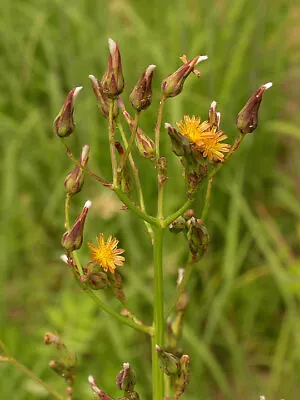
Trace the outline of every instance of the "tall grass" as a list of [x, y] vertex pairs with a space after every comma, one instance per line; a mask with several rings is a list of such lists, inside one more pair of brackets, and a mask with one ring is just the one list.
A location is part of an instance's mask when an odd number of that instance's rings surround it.
[[[289, 0], [269, 0], [253, 4], [252, 0], [179, 1], [79, 0], [68, 2], [61, 0], [1, 1], [0, 99], [2, 219], [1, 224], [0, 335], [14, 355], [59, 390], [62, 384], [47, 368], [52, 352], [42, 346], [43, 332], [56, 329], [78, 356], [80, 368], [77, 385], [78, 398], [90, 398], [86, 378], [91, 373], [99, 378], [102, 386], [113, 394], [115, 390], [114, 377], [123, 361], [129, 361], [137, 371], [140, 396], [147, 400], [151, 376], [149, 367], [150, 351], [144, 339], [107, 317], [79, 291], [70, 274], [58, 260], [61, 252], [60, 237], [63, 231], [63, 182], [70, 165], [52, 131], [52, 123], [68, 90], [75, 86], [84, 85], [76, 107], [77, 133], [69, 141], [75, 152], [84, 143], [91, 144], [91, 167], [110, 177], [105, 122], [98, 112], [88, 78], [88, 74], [102, 75], [107, 60], [107, 36], [117, 41], [121, 50], [127, 90], [131, 89], [145, 67], [152, 63], [157, 65], [154, 104], [142, 117], [141, 126], [151, 135], [161, 79], [178, 67], [180, 55], [208, 54], [209, 60], [201, 65], [201, 79], [189, 79], [182, 94], [169, 102], [164, 120], [173, 123], [185, 114], [205, 116], [212, 100], [216, 100], [222, 115], [222, 127], [232, 141], [236, 134], [234, 124], [236, 115], [252, 92], [263, 83], [273, 80], [274, 86], [268, 93], [261, 110], [259, 128], [244, 141], [241, 151], [215, 180], [212, 210], [208, 224], [212, 240], [209, 253], [195, 270], [190, 289], [191, 304], [187, 315], [182, 347], [191, 357], [191, 384], [185, 399], [254, 399], [262, 392], [271, 399], [296, 399], [299, 392], [300, 358], [298, 298], [299, 294], [299, 229], [300, 209], [295, 178], [299, 163], [295, 149], [299, 147], [300, 132], [289, 106], [289, 90], [299, 74], [299, 60], [294, 55], [298, 44], [287, 36], [297, 9]], [[91, 240], [99, 231], [116, 233], [127, 252], [129, 264], [124, 273], [128, 289], [127, 296], [133, 309], [150, 320], [149, 305], [152, 301], [151, 278], [151, 251], [146, 234], [136, 236], [137, 224], [143, 229], [140, 222], [119, 211], [120, 203], [89, 181], [77, 200], [82, 204], [89, 196], [95, 201], [86, 230]], [[0, 399], [26, 399], [45, 398], [39, 387], [11, 367], [0, 365]], [[168, 299], [175, 284], [177, 269], [184, 260], [185, 253], [179, 236], [174, 249], [174, 237], [167, 239], [168, 252], [165, 274]], [[167, 207], [171, 212], [179, 204], [178, 193], [185, 195], [177, 177], [180, 173], [179, 163], [172, 157], [167, 136], [162, 149], [169, 159], [170, 179]], [[141, 160], [143, 183], [150, 209], [154, 206], [151, 201], [156, 182], [146, 163]], [[203, 194], [199, 193], [196, 212], [202, 209]]]

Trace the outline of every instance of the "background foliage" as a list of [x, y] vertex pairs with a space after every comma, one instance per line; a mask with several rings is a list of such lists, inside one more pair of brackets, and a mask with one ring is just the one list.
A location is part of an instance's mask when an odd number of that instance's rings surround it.
[[[1, 178], [1, 222], [0, 337], [4, 340], [12, 354], [58, 390], [63, 390], [64, 384], [48, 369], [48, 362], [55, 354], [53, 349], [45, 348], [42, 343], [43, 334], [49, 330], [58, 331], [78, 357], [77, 398], [92, 398], [86, 378], [90, 373], [96, 377], [103, 388], [116, 395], [114, 378], [123, 361], [130, 361], [137, 372], [141, 397], [148, 400], [151, 375], [149, 366], [150, 350], [146, 337], [121, 326], [102, 313], [78, 288], [69, 271], [59, 260], [64, 208], [63, 180], [71, 166], [57, 138], [52, 135], [52, 123], [68, 91], [75, 86], [84, 85], [76, 106], [77, 133], [68, 142], [77, 154], [84, 143], [92, 145], [91, 168], [110, 177], [106, 123], [100, 115], [87, 76], [92, 73], [101, 78], [107, 59], [107, 36], [118, 42], [121, 50], [128, 94], [145, 67], [153, 63], [157, 65], [153, 106], [142, 115], [141, 126], [152, 135], [161, 79], [181, 65], [180, 55], [208, 54], [209, 60], [201, 65], [201, 78], [190, 77], [181, 96], [168, 101], [163, 121], [173, 123], [185, 114], [205, 116], [211, 101], [215, 99], [222, 114], [222, 127], [232, 142], [236, 134], [234, 124], [236, 115], [252, 92], [263, 83], [273, 81], [274, 87], [264, 96], [258, 129], [246, 138], [241, 150], [215, 179], [212, 206], [208, 224], [212, 240], [209, 252], [195, 271], [190, 290], [191, 303], [186, 318], [182, 347], [191, 356], [192, 380], [186, 399], [255, 399], [263, 392], [270, 399], [297, 399], [300, 391], [300, 361], [299, 322], [300, 269], [299, 138], [299, 43], [297, 26], [300, 6], [289, 0], [268, 0], [254, 4], [252, 0], [179, 1], [79, 0], [68, 2], [61, 0], [1, 0], [0, 78]], [[74, 219], [85, 199], [90, 198], [94, 204], [87, 221], [86, 239], [90, 241], [101, 231], [117, 235], [126, 251], [128, 264], [124, 270], [128, 298], [133, 310], [147, 321], [151, 321], [151, 249], [146, 233], [135, 235], [138, 229], [145, 231], [141, 222], [120, 210], [121, 204], [105, 190], [88, 180], [71, 211]], [[0, 365], [0, 399], [24, 399], [48, 398], [41, 388], [10, 366]], [[168, 235], [165, 262], [166, 299], [170, 298], [175, 284], [177, 268], [184, 265], [186, 254], [184, 238]], [[180, 167], [170, 151], [168, 138], [164, 137], [163, 152], [169, 159], [169, 175], [167, 209], [173, 211], [184, 198]], [[146, 161], [139, 159], [149, 209], [154, 210], [155, 174]], [[202, 211], [203, 195], [200, 191], [196, 205], [196, 213]], [[84, 259], [88, 252], [86, 246], [80, 251]], [[115, 300], [106, 299], [117, 307]]]

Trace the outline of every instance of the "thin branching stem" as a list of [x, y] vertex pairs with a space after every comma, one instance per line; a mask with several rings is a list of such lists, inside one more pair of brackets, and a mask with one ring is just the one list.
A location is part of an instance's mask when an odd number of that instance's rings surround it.
[[112, 166], [113, 180], [113, 185], [116, 186], [117, 184], [117, 163], [115, 145], [115, 139], [114, 122], [113, 113], [115, 100], [111, 99], [109, 103], [109, 140], [111, 159]]
[[37, 382], [42, 386], [43, 386], [45, 390], [55, 398], [59, 400], [65, 400], [65, 398], [58, 393], [49, 385], [40, 378], [37, 376], [30, 370], [18, 361], [12, 357], [10, 356], [0, 356], [0, 362], [3, 362], [11, 364], [15, 366], [15, 367], [23, 372], [32, 379]]
[[212, 189], [213, 177], [210, 177], [208, 181], [206, 193], [204, 206], [203, 209], [201, 216], [201, 218], [204, 222], [205, 221], [209, 210], [211, 199]]

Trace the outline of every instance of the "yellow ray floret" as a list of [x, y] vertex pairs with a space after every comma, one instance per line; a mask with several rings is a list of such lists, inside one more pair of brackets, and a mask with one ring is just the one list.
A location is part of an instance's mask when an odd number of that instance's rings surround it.
[[[220, 143], [224, 140], [227, 139], [227, 135], [223, 135], [223, 131], [215, 131], [213, 137], [208, 138], [205, 140], [201, 140], [196, 143], [199, 148], [199, 150], [203, 153], [203, 157], [207, 157], [212, 161], [215, 159], [222, 161], [224, 160], [224, 155], [223, 153], [229, 152], [231, 146], [230, 145], [225, 143]], [[212, 132], [216, 129], [214, 128], [213, 128]]]
[[101, 235], [97, 236], [97, 240], [98, 246], [91, 245], [93, 244], [87, 243], [92, 252], [90, 256], [98, 265], [102, 267], [105, 272], [110, 271], [113, 275], [117, 266], [123, 266], [125, 259], [121, 254], [126, 250], [120, 248], [120, 249], [117, 248], [119, 241], [111, 236], [108, 237], [107, 241], [106, 243], [103, 233], [99, 233]]
[[203, 138], [207, 138], [212, 136], [210, 132], [210, 125], [208, 121], [205, 121], [201, 123], [201, 119], [199, 117], [193, 116], [192, 117], [185, 115], [183, 120], [180, 121], [176, 123], [177, 126], [181, 135], [186, 136], [191, 142], [195, 143]]

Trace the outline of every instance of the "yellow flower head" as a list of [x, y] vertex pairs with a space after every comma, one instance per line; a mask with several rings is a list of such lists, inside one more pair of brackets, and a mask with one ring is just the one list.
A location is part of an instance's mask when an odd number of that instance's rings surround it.
[[92, 251], [90, 256], [96, 263], [102, 267], [105, 272], [110, 271], [113, 275], [117, 266], [123, 266], [125, 258], [119, 254], [124, 253], [125, 249], [118, 249], [117, 246], [119, 242], [116, 238], [109, 236], [106, 243], [102, 232], [97, 238], [98, 246], [95, 246], [89, 243], [87, 244]]
[[201, 123], [201, 119], [198, 117], [193, 116], [191, 117], [185, 115], [183, 120], [180, 121], [176, 123], [177, 126], [181, 135], [186, 136], [191, 142], [196, 143], [203, 138], [207, 138], [212, 136], [210, 132], [210, 125], [208, 121], [205, 121]]
[[203, 157], [207, 157], [212, 161], [215, 159], [222, 161], [224, 160], [224, 155], [223, 153], [229, 152], [229, 150], [231, 146], [230, 145], [225, 143], [220, 143], [228, 137], [225, 135], [223, 135], [223, 131], [218, 131], [214, 127], [211, 132], [215, 133], [214, 134], [213, 136], [204, 140], [202, 138], [199, 142], [198, 140], [197, 147], [198, 145], [200, 151], [203, 153]]
[[202, 153], [203, 157], [208, 157], [212, 161], [216, 159], [223, 161], [224, 159], [224, 153], [228, 152], [230, 148], [230, 144], [220, 143], [228, 137], [223, 135], [223, 131], [219, 131], [216, 126], [210, 124], [208, 120], [201, 123], [201, 119], [194, 116], [190, 117], [186, 115], [183, 120], [176, 123], [178, 128], [181, 135], [186, 136], [191, 142], [195, 144], [195, 148]]

